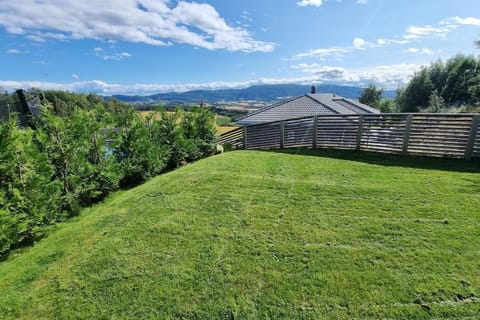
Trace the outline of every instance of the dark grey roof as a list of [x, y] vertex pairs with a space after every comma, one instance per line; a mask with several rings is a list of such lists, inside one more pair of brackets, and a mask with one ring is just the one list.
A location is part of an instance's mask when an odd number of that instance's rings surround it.
[[372, 108], [355, 100], [347, 99], [337, 95], [331, 94], [306, 94], [306, 95], [298, 97], [275, 104], [258, 110], [237, 121], [241, 125], [249, 125], [268, 122], [285, 120], [290, 119], [317, 115], [340, 114], [357, 114], [380, 113], [377, 109]]

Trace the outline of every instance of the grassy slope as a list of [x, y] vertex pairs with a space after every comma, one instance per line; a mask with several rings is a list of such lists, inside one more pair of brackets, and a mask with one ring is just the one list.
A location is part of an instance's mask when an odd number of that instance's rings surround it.
[[[305, 150], [306, 155], [247, 151], [239, 151], [212, 157], [159, 177], [135, 189], [118, 193], [69, 222], [31, 248], [15, 252], [0, 264], [0, 317], [9, 318], [134, 318], [251, 318], [316, 318], [387, 317], [391, 318], [476, 317], [480, 316], [480, 166], [463, 162], [389, 158], [378, 155], [320, 152], [323, 157]], [[339, 155], [345, 159], [333, 159], [332, 155]]]

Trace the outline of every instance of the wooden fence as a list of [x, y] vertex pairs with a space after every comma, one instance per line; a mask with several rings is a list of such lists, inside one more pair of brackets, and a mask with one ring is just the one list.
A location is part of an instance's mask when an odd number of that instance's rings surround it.
[[235, 149], [268, 149], [302, 147], [341, 149], [371, 151], [398, 154], [470, 159], [475, 158], [480, 158], [480, 114], [407, 114], [400, 113], [394, 114], [336, 115], [320, 115], [267, 123], [242, 127], [221, 135], [220, 144], [228, 144]]

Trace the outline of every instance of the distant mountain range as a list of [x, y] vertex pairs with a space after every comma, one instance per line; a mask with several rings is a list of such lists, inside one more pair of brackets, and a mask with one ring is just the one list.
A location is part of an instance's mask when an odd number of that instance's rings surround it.
[[[273, 102], [290, 97], [300, 96], [310, 92], [311, 86], [307, 85], [289, 84], [279, 84], [277, 85], [256, 85], [241, 89], [200, 90], [189, 91], [180, 93], [176, 92], [161, 93], [147, 96], [114, 95], [113, 97], [121, 101], [129, 103], [171, 103], [188, 104], [192, 103], [199, 104], [202, 100], [206, 103], [219, 103], [223, 101], [227, 102], [255, 100], [256, 101]], [[317, 85], [316, 93], [333, 93], [347, 98], [358, 99], [363, 88], [350, 86], [330, 85]], [[395, 97], [395, 91], [393, 90], [384, 91], [384, 97]]]

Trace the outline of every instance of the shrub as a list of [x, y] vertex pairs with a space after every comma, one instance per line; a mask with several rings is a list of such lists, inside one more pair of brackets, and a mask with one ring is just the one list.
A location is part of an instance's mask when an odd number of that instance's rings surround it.
[[[0, 251], [7, 250], [12, 244], [33, 241], [41, 226], [48, 224], [60, 218], [58, 209], [60, 204], [60, 184], [53, 179], [54, 171], [45, 154], [40, 151], [34, 138], [34, 132], [30, 129], [20, 129], [17, 125], [17, 118], [13, 115], [9, 121], [0, 125], [0, 183], [1, 187], [0, 202], [1, 213], [0, 222]], [[10, 241], [4, 239], [9, 237]]]
[[188, 114], [178, 108], [173, 114], [159, 110], [144, 119], [132, 108], [128, 108], [113, 101], [105, 107], [96, 97], [83, 95], [77, 99], [73, 94], [60, 95], [50, 92], [48, 100], [55, 100], [55, 105], [46, 102], [42, 107], [42, 113], [35, 121], [35, 130], [18, 127], [18, 118], [13, 114], [8, 121], [0, 124], [0, 256], [16, 245], [33, 241], [45, 231], [47, 226], [77, 213], [82, 206], [87, 206], [102, 199], [120, 186], [131, 186], [142, 182], [166, 170], [214, 153], [216, 145], [215, 115], [205, 108], [194, 108]]

